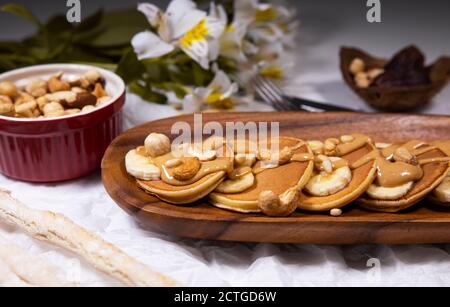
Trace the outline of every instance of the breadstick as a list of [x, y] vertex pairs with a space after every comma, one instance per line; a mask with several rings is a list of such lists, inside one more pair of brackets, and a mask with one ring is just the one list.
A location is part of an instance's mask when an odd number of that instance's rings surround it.
[[74, 284], [69, 282], [63, 278], [64, 273], [60, 269], [38, 257], [32, 255], [27, 252], [18, 246], [7, 241], [0, 236], [0, 260], [4, 262], [9, 268], [11, 272], [12, 272], [25, 282], [34, 286], [45, 287], [60, 287], [77, 286]]
[[99, 270], [113, 277], [129, 286], [145, 287], [162, 286], [177, 286], [176, 282], [170, 278], [154, 271], [129, 256], [115, 246], [105, 241], [101, 238], [78, 225], [61, 214], [47, 211], [34, 210], [27, 207], [12, 197], [8, 191], [0, 190], [0, 218], [16, 225], [37, 239], [48, 242], [71, 251], [83, 258]]
[[20, 279], [17, 275], [12, 272], [9, 266], [0, 259], [0, 287], [29, 287], [33, 286]]

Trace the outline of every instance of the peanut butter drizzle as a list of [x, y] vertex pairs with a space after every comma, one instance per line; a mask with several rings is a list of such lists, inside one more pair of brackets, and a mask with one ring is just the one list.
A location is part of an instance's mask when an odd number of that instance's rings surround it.
[[422, 168], [418, 165], [413, 165], [402, 162], [392, 162], [387, 160], [379, 150], [374, 150], [363, 157], [351, 165], [351, 168], [354, 169], [358, 168], [370, 162], [375, 161], [377, 169], [377, 181], [380, 186], [387, 187], [396, 187], [411, 181], [417, 181], [421, 179], [424, 174]]
[[339, 157], [343, 156], [362, 148], [367, 144], [370, 143], [371, 139], [367, 136], [363, 134], [356, 133], [351, 135], [355, 138], [352, 142], [339, 144], [336, 148], [336, 155]]
[[228, 172], [232, 169], [233, 165], [233, 161], [231, 158], [221, 157], [214, 159], [216, 160], [205, 162], [201, 162], [201, 168], [193, 178], [189, 180], [185, 181], [179, 181], [173, 177], [173, 168], [169, 168], [165, 165], [168, 160], [178, 159], [172, 154], [174, 153], [170, 153], [153, 159], [153, 162], [160, 168], [161, 172], [161, 180], [166, 183], [173, 186], [183, 186], [192, 184], [198, 181], [211, 174], [223, 171]]
[[443, 151], [443, 152], [449, 156], [450, 156], [450, 140], [446, 140], [448, 141], [438, 141], [431, 144], [437, 147]]
[[[265, 170], [272, 169], [276, 168], [280, 166], [275, 160], [274, 162], [268, 161], [258, 161], [253, 168], [253, 174], [256, 175], [261, 173], [265, 171]], [[289, 162], [289, 163], [296, 162], [307, 162], [314, 161], [314, 154], [310, 153], [300, 153], [298, 154], [294, 154], [291, 158]], [[307, 143], [301, 142], [300, 143], [291, 148], [291, 150], [296, 150], [300, 148], [306, 144]]]
[[236, 180], [241, 178], [247, 175], [252, 173], [252, 168], [250, 167], [242, 167], [236, 169], [227, 175], [230, 180]]

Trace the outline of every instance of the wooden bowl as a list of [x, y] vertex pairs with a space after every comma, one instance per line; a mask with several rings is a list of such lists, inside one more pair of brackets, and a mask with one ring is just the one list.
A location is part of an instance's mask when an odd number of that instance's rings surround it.
[[355, 58], [361, 58], [366, 64], [368, 69], [377, 68], [383, 68], [388, 60], [375, 57], [359, 49], [343, 47], [340, 52], [341, 70], [344, 79], [354, 92], [371, 106], [377, 109], [384, 111], [393, 112], [410, 111], [428, 104], [436, 94], [437, 94], [446, 86], [450, 76], [450, 57], [442, 57], [428, 67], [430, 83], [425, 85], [413, 86], [372, 87], [366, 88], [360, 88], [355, 84], [354, 77], [349, 70], [350, 65]]
[[[144, 226], [156, 231], [171, 235], [190, 238], [232, 241], [323, 244], [372, 244], [450, 243], [450, 209], [434, 207], [425, 202], [403, 213], [397, 214], [377, 213], [365, 211], [352, 204], [345, 208], [342, 216], [337, 218], [324, 214], [316, 214], [299, 211], [289, 218], [273, 218], [258, 214], [239, 214], [211, 207], [205, 200], [189, 206], [176, 206], [165, 203], [139, 189], [134, 179], [126, 173], [124, 162], [125, 153], [142, 144], [149, 133], [154, 132], [170, 134], [172, 125], [176, 122], [183, 121], [193, 125], [193, 116], [183, 116], [148, 123], [130, 130], [117, 138], [108, 149], [102, 163], [102, 174], [103, 182], [108, 193], [122, 208], [133, 216]], [[222, 124], [229, 122], [280, 122], [281, 135], [309, 139], [321, 139], [356, 132], [365, 133], [382, 142], [399, 142], [415, 139], [433, 140], [450, 139], [450, 117], [383, 114], [333, 113], [314, 114], [294, 113], [216, 113], [203, 115], [203, 123], [216, 121]]]

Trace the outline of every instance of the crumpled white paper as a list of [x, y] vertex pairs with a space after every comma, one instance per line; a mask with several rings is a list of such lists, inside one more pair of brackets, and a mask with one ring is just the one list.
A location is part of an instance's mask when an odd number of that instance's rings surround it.
[[[145, 230], [138, 225], [108, 197], [101, 182], [100, 172], [90, 176], [70, 182], [59, 184], [32, 184], [15, 181], [0, 176], [0, 187], [10, 190], [15, 197], [30, 207], [61, 212], [81, 225], [95, 232], [152, 268], [170, 276], [187, 286], [382, 286], [450, 286], [450, 245], [408, 246], [327, 246], [226, 243], [175, 238]], [[33, 239], [11, 226], [0, 222], [0, 234], [31, 252], [44, 258], [61, 267], [72, 281], [81, 281], [82, 286], [117, 286], [117, 282], [99, 273], [86, 263], [80, 261], [72, 254]], [[135, 96], [129, 95], [125, 110], [126, 126], [130, 127], [154, 119], [178, 115], [171, 107], [143, 103]], [[376, 267], [368, 267], [369, 263]]]

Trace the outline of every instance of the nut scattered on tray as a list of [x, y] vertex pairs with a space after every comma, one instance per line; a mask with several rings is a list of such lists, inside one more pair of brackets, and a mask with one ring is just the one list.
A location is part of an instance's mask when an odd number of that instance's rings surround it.
[[0, 83], [0, 115], [19, 118], [52, 118], [82, 113], [92, 112], [96, 107], [102, 106], [111, 101], [111, 98], [105, 90], [105, 80], [101, 74], [94, 69], [74, 78], [65, 78], [64, 73], [60, 72], [46, 80], [40, 78], [32, 80], [23, 87], [18, 86], [12, 82], [8, 81], [4, 81]]

